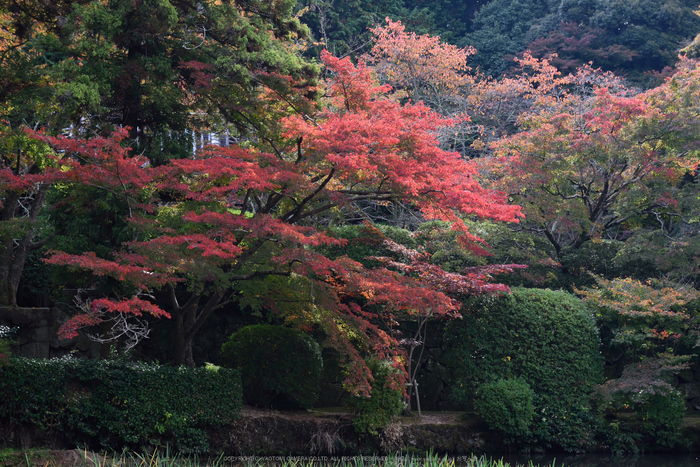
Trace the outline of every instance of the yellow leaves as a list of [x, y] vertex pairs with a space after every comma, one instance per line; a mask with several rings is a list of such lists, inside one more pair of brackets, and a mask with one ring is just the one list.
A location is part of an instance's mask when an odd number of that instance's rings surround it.
[[374, 35], [375, 45], [369, 54], [364, 57], [383, 81], [389, 83], [400, 92], [414, 99], [442, 101], [455, 94], [459, 88], [474, 82], [473, 77], [466, 73], [471, 70], [467, 65], [467, 58], [475, 53], [475, 49], [471, 47], [463, 48], [440, 42], [439, 37], [406, 32], [401, 22], [395, 22], [387, 18], [386, 25], [370, 29]]
[[369, 300], [373, 298], [375, 294], [374, 290], [370, 288], [363, 288], [359, 293], [359, 295]]
[[472, 143], [471, 147], [476, 150], [478, 151], [482, 151], [486, 149], [486, 144], [479, 138]]
[[0, 13], [0, 52], [6, 51], [10, 48], [18, 44], [18, 40], [11, 30], [13, 27], [13, 23], [11, 15], [8, 13]]
[[612, 309], [623, 315], [634, 316], [650, 316], [659, 315], [684, 319], [689, 317], [684, 311], [673, 311], [681, 308], [687, 303], [700, 297], [700, 293], [691, 287], [674, 284], [663, 284], [659, 281], [650, 281], [643, 283], [635, 279], [625, 278], [608, 280], [594, 275], [598, 287], [581, 290], [574, 288], [575, 292], [581, 296], [585, 301], [598, 307]]

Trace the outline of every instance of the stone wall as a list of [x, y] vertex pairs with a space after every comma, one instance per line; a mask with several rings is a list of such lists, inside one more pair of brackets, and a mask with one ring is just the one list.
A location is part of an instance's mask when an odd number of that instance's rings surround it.
[[691, 363], [691, 368], [681, 371], [676, 377], [677, 387], [686, 398], [688, 411], [697, 413], [700, 412], [700, 369], [698, 366]]
[[70, 340], [62, 340], [57, 337], [57, 331], [61, 324], [67, 320], [68, 316], [57, 307], [50, 308], [46, 307], [29, 308], [25, 307], [0, 307], [0, 324], [12, 328], [19, 328], [15, 338], [15, 343], [11, 348], [12, 353], [19, 356], [35, 358], [48, 358], [61, 357], [71, 353], [77, 357], [97, 359], [100, 354], [100, 344], [91, 341], [83, 336]]
[[[445, 360], [446, 350], [443, 337], [446, 320], [432, 320], [427, 323], [426, 336], [422, 356], [420, 347], [416, 348], [413, 355], [414, 366], [420, 355], [419, 369], [416, 377], [418, 384], [421, 410], [446, 411], [464, 409], [455, 404], [451, 399], [450, 392], [450, 387], [453, 383], [453, 374]], [[417, 323], [413, 322], [402, 322], [401, 327], [404, 337], [414, 337]], [[412, 402], [412, 409], [417, 410], [415, 398]]]

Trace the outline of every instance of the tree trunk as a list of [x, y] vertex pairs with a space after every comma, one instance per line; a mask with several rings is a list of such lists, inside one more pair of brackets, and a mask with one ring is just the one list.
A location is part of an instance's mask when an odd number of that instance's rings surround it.
[[192, 347], [193, 338], [206, 320], [221, 304], [225, 293], [221, 291], [212, 294], [200, 309], [199, 303], [201, 299], [201, 295], [192, 295], [185, 305], [181, 306], [178, 302], [173, 285], [169, 285], [168, 288], [170, 293], [171, 301], [174, 310], [173, 314], [175, 321], [175, 334], [174, 338], [175, 349], [174, 364], [179, 365], [194, 366]]
[[192, 348], [193, 336], [192, 330], [195, 320], [195, 316], [197, 311], [197, 307], [186, 312], [184, 318], [184, 325], [183, 329], [185, 330], [184, 340], [185, 344], [184, 351], [184, 366], [194, 367], [195, 365], [192, 352]]
[[194, 366], [194, 362], [192, 352], [192, 337], [188, 336], [188, 331], [191, 327], [194, 320], [194, 315], [196, 312], [196, 308], [194, 309], [180, 312], [175, 314], [175, 349], [174, 364], [177, 366]]
[[[17, 306], [16, 296], [23, 270], [28, 256], [33, 247], [33, 241], [37, 233], [35, 224], [39, 212], [43, 206], [49, 186], [48, 184], [42, 184], [38, 188], [33, 200], [27, 219], [29, 225], [16, 246], [12, 233], [5, 234], [0, 241], [0, 288], [0, 305], [11, 306]], [[8, 196], [4, 201], [6, 205], [2, 212], [1, 220], [8, 222], [16, 220], [17, 204], [20, 198], [17, 194]]]
[[186, 352], [186, 346], [184, 328], [184, 312], [177, 312], [174, 317], [175, 323], [175, 349], [174, 364], [177, 366], [184, 365]]

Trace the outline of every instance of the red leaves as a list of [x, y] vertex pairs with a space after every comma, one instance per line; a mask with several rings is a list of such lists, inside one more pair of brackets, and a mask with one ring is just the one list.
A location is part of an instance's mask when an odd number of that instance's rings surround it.
[[181, 61], [178, 67], [179, 68], [190, 72], [190, 76], [194, 82], [194, 87], [202, 89], [209, 90], [212, 88], [212, 81], [216, 76], [216, 74], [211, 72], [215, 71], [215, 65], [208, 63], [204, 63], [194, 60], [185, 62]]
[[102, 323], [102, 319], [95, 313], [82, 313], [73, 316], [68, 321], [61, 325], [58, 331], [58, 336], [62, 339], [71, 339], [78, 336], [78, 330], [82, 329], [86, 327], [96, 326]]
[[467, 59], [476, 52], [473, 47], [461, 48], [441, 42], [439, 37], [407, 33], [403, 25], [386, 17], [386, 25], [369, 29], [374, 34], [374, 45], [371, 51], [364, 57], [373, 68], [374, 72], [394, 88], [395, 97], [408, 97], [413, 100], [440, 106], [444, 103], [452, 103], [460, 99], [460, 88], [473, 82], [473, 78], [467, 73], [470, 69], [467, 65]]
[[135, 203], [139, 196], [139, 191], [152, 181], [151, 171], [145, 170], [151, 165], [147, 158], [140, 156], [129, 156], [129, 148], [122, 147], [122, 141], [127, 137], [127, 129], [117, 129], [110, 138], [98, 137], [87, 139], [80, 139], [61, 136], [57, 137], [47, 136], [40, 132], [26, 130], [32, 137], [50, 144], [62, 156], [56, 158], [56, 164], [60, 166], [53, 173], [61, 175], [54, 178], [64, 182], [81, 184], [95, 187], [115, 193], [124, 198], [129, 203]]
[[184, 197], [200, 201], [209, 200], [228, 195], [235, 195], [242, 190], [249, 190], [263, 191], [278, 188], [275, 179], [278, 174], [277, 161], [274, 156], [236, 147], [229, 147], [209, 146], [199, 152], [196, 159], [183, 159], [173, 160], [170, 165], [159, 169], [155, 179], [158, 183], [158, 187], [181, 191]]
[[376, 96], [388, 92], [391, 86], [374, 86], [371, 71], [362, 63], [354, 65], [348, 57], [341, 59], [333, 56], [325, 49], [320, 56], [322, 60], [335, 76], [331, 86], [332, 92], [330, 102], [334, 112], [340, 113], [366, 110], [368, 105]]
[[[519, 121], [522, 131], [493, 144], [498, 159], [483, 160], [482, 165], [491, 177], [499, 179], [496, 186], [512, 194], [513, 200], [526, 208], [528, 220], [545, 233], [558, 251], [568, 245], [579, 246], [590, 239], [599, 237], [602, 232], [616, 228], [626, 220], [641, 214], [656, 200], [661, 200], [665, 209], [673, 209], [676, 203], [652, 191], [669, 183], [676, 184], [689, 165], [671, 146], [665, 146], [669, 133], [665, 126], [676, 118], [671, 115], [663, 115], [663, 110], [646, 95], [636, 95], [605, 75], [599, 76], [584, 68], [576, 75], [555, 79], [550, 71], [536, 73], [533, 78], [544, 84], [533, 91], [540, 103], [528, 112], [521, 113]], [[571, 85], [591, 90], [578, 93], [570, 92]], [[658, 99], [661, 92], [648, 95]]]
[[[148, 286], [156, 286], [163, 285], [170, 279], [163, 274], [157, 273], [146, 267], [129, 264], [122, 264], [118, 262], [103, 259], [96, 256], [94, 252], [86, 252], [81, 255], [73, 255], [62, 252], [52, 251], [49, 257], [44, 260], [47, 264], [62, 265], [74, 268], [89, 270], [95, 275], [112, 277], [120, 281], [125, 281], [138, 286], [144, 290]], [[129, 258], [133, 260], [133, 256]]]
[[[477, 168], [456, 153], [442, 151], [437, 145], [436, 130], [453, 123], [420, 104], [402, 105], [386, 98], [385, 90], [373, 85], [368, 72], [362, 65], [355, 66], [347, 59], [340, 60], [325, 53], [324, 58], [327, 66], [336, 73], [332, 86], [334, 106], [329, 108], [315, 123], [297, 116], [285, 120], [287, 137], [301, 137], [305, 164], [313, 171], [334, 169], [335, 191], [350, 201], [361, 196], [386, 197], [414, 205], [429, 219], [449, 220], [466, 234], [467, 229], [453, 211], [463, 214], [514, 222], [521, 216], [519, 207], [507, 204], [504, 194], [484, 189], [475, 179]], [[352, 185], [352, 190], [344, 189]]]
[[97, 299], [92, 301], [88, 310], [84, 313], [78, 314], [72, 317], [59, 328], [58, 333], [59, 338], [64, 339], [71, 339], [78, 336], [78, 330], [88, 327], [100, 325], [104, 320], [105, 313], [118, 314], [118, 313], [130, 315], [141, 316], [146, 313], [159, 318], [163, 317], [170, 318], [170, 314], [166, 312], [156, 305], [150, 302], [140, 299], [137, 296], [132, 298], [115, 301], [108, 299]]
[[406, 258], [406, 263], [383, 257], [375, 259], [412, 277], [417, 278], [418, 282], [422, 287], [431, 291], [435, 291], [454, 296], [465, 295], [475, 295], [502, 292], [508, 293], [510, 290], [506, 285], [489, 283], [493, 275], [509, 273], [516, 269], [523, 269], [528, 266], [515, 264], [481, 266], [464, 269], [461, 273], [448, 273], [438, 266], [428, 262], [429, 258], [427, 254], [406, 248], [386, 238], [383, 243], [392, 251], [400, 254]]
[[37, 184], [40, 183], [51, 183], [61, 176], [51, 169], [40, 174], [30, 174], [18, 175], [14, 174], [12, 170], [8, 168], [2, 168], [0, 171], [0, 192], [10, 192], [14, 191], [19, 192], [23, 192], [29, 190]]
[[103, 310], [112, 313], [121, 313], [132, 314], [138, 316], [142, 316], [144, 312], [153, 315], [151, 316], [170, 318], [170, 314], [166, 312], [156, 305], [150, 302], [135, 297], [128, 299], [124, 299], [116, 302], [108, 299], [97, 299], [91, 302], [92, 311]]
[[[458, 316], [459, 304], [448, 295], [504, 291], [508, 288], [487, 283], [491, 274], [509, 271], [513, 265], [448, 274], [423, 260], [417, 252], [409, 263], [387, 263], [393, 270], [382, 267], [370, 270], [344, 256], [332, 261], [313, 247], [344, 244], [343, 240], [331, 238], [320, 228], [329, 212], [360, 201], [401, 202], [421, 211], [426, 218], [448, 220], [474, 250], [480, 250], [480, 240], [469, 233], [460, 216], [470, 215], [514, 222], [521, 216], [519, 208], [508, 204], [503, 194], [485, 189], [476, 181], [477, 168], [454, 153], [440, 150], [435, 135], [440, 128], [453, 123], [420, 104], [403, 105], [386, 97], [388, 87], [374, 85], [368, 68], [324, 53], [323, 59], [332, 74], [331, 97], [325, 110], [314, 117], [297, 115], [282, 120], [285, 136], [299, 145], [279, 146], [274, 155], [248, 148], [208, 146], [192, 159], [174, 160], [167, 165], [153, 168], [121, 147], [123, 131], [108, 139], [77, 140], [41, 137], [65, 153], [68, 180], [89, 184], [121, 194], [131, 201], [134, 237], [113, 260], [100, 259], [91, 253], [76, 255], [54, 252], [46, 262], [90, 270], [97, 275], [108, 275], [142, 289], [184, 282], [204, 297], [229, 297], [245, 281], [273, 276], [304, 279], [318, 289], [318, 301], [287, 317], [300, 326], [320, 322], [338, 348], [351, 359], [361, 360], [350, 339], [382, 357], [397, 357], [401, 352], [395, 339], [378, 326], [381, 319], [393, 324], [393, 312], [439, 316]], [[96, 300], [91, 310], [69, 322], [62, 332], [68, 337], [80, 327], [99, 323], [101, 313], [166, 315], [159, 307], [135, 298], [127, 301]], [[369, 377], [365, 365], [353, 363], [351, 374], [360, 390]], [[195, 63], [185, 65], [195, 72], [201, 71]], [[219, 304], [212, 303], [207, 314]]]

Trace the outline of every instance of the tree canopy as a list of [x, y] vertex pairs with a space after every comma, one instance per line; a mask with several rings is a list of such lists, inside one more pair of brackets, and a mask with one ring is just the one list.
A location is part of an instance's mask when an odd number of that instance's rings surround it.
[[[91, 270], [94, 274], [111, 276], [132, 285], [136, 296], [93, 301], [92, 308], [65, 324], [61, 332], [68, 337], [83, 325], [100, 323], [102, 311], [165, 315], [167, 310], [176, 322], [176, 364], [188, 361], [187, 348], [201, 325], [212, 313], [242, 300], [252, 302], [250, 283], [284, 276], [291, 287], [309, 291], [285, 314], [287, 322], [319, 327], [354, 366], [348, 385], [363, 390], [368, 374], [356, 347], [366, 347], [382, 357], [398, 358], [397, 341], [374, 321], [394, 322], [394, 313], [456, 315], [459, 307], [452, 294], [485, 292], [489, 273], [510, 271], [514, 266], [449, 273], [423, 262], [418, 253], [395, 244], [391, 247], [405, 259], [370, 269], [344, 255], [330, 260], [317, 247], [344, 244], [344, 240], [331, 237], [317, 226], [324, 216], [349, 210], [366, 200], [410, 206], [425, 218], [449, 221], [466, 245], [479, 254], [484, 251], [479, 238], [470, 233], [460, 214], [516, 223], [521, 209], [508, 203], [502, 194], [482, 188], [475, 179], [476, 167], [456, 154], [440, 150], [434, 131], [449, 122], [421, 104], [400, 104], [385, 97], [387, 88], [373, 84], [368, 68], [324, 54], [323, 59], [332, 76], [326, 108], [315, 116], [292, 115], [281, 122], [290, 144], [275, 154], [251, 148], [209, 146], [192, 159], [177, 159], [159, 167], [144, 165], [119, 145], [119, 136], [86, 140], [36, 135], [70, 158], [92, 167], [73, 176], [73, 183], [88, 184], [119, 193], [130, 207], [130, 215], [136, 234], [112, 260], [98, 258], [92, 253], [76, 255], [54, 251], [47, 262]], [[169, 291], [170, 303], [162, 308], [138, 296], [152, 287]], [[259, 297], [264, 306], [284, 310], [285, 303], [275, 303], [280, 296]], [[365, 343], [350, 345], [349, 328], [354, 340]], [[184, 301], [177, 291], [188, 291]]]

